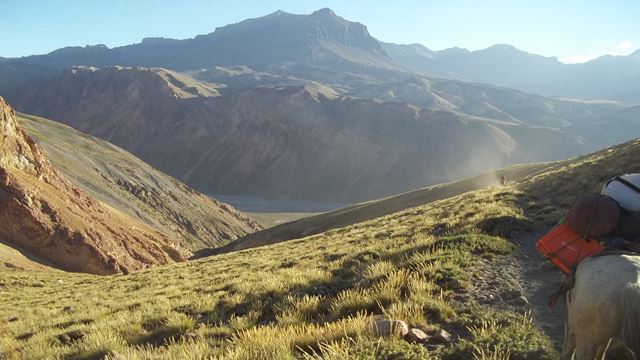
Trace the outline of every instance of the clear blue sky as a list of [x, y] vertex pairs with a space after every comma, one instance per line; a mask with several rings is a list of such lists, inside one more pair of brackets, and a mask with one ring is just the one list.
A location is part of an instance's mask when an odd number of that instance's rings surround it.
[[330, 1], [308, 0], [188, 0], [184, 1], [168, 0], [0, 0], [0, 57], [11, 57], [46, 53], [58, 48], [71, 45], [104, 44], [111, 47], [135, 43], [146, 37], [161, 36], [181, 39], [211, 32], [217, 27], [249, 18], [262, 16], [278, 10], [304, 14], [327, 6], [346, 19], [366, 24], [373, 36], [384, 41], [400, 43], [420, 43], [435, 50], [456, 46], [474, 50], [481, 49], [497, 43], [507, 43], [526, 51], [543, 55], [578, 60], [607, 53], [628, 53], [640, 46], [640, 0], [583, 1], [569, 0], [509, 1], [505, 0], [440, 0], [350, 0]]

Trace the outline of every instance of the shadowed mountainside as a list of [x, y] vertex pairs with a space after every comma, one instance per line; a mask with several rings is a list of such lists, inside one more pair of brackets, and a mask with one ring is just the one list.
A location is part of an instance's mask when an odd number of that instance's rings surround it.
[[45, 55], [37, 55], [21, 58], [18, 62], [33, 65], [37, 65], [60, 70], [75, 65], [105, 66], [110, 65], [135, 66], [157, 66], [180, 70], [192, 70], [212, 67], [216, 65], [248, 65], [259, 66], [292, 63], [355, 73], [389, 74], [397, 71], [398, 66], [393, 64], [376, 39], [370, 36], [365, 25], [344, 20], [329, 9], [321, 9], [309, 15], [297, 15], [279, 11], [269, 15], [217, 28], [215, 32], [190, 39], [182, 40], [159, 38], [145, 38], [141, 43], [110, 49], [103, 45], [80, 47], [69, 47], [57, 50]]
[[[326, 85], [311, 83], [304, 86], [262, 87], [233, 92], [224, 96], [181, 96], [166, 80], [161, 69], [111, 67], [102, 69], [76, 68], [65, 71], [55, 79], [38, 87], [18, 105], [21, 111], [53, 119], [121, 146], [149, 163], [206, 193], [253, 195], [268, 198], [293, 198], [332, 201], [359, 201], [388, 195], [482, 172], [516, 162], [547, 160], [589, 151], [598, 145], [556, 128], [539, 126], [542, 118], [563, 113], [536, 110], [551, 100], [517, 92], [513, 95], [529, 113], [519, 119], [504, 114], [517, 111], [496, 100], [510, 94], [510, 90], [498, 87], [492, 100], [473, 100], [473, 95], [491, 90], [480, 87], [469, 95], [460, 89], [465, 83], [453, 84], [451, 94], [437, 90], [453, 108], [424, 109], [406, 102], [369, 100], [343, 96]], [[478, 102], [489, 108], [503, 107], [503, 118], [471, 109]], [[554, 101], [559, 110], [563, 105], [586, 108], [584, 104]], [[609, 105], [595, 105], [587, 111], [606, 111]]]

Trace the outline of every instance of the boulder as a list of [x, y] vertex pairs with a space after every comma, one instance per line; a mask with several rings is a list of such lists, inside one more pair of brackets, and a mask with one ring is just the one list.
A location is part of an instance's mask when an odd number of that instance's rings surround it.
[[405, 322], [401, 320], [383, 319], [379, 319], [374, 321], [371, 327], [372, 333], [374, 336], [383, 337], [394, 335], [398, 335], [403, 336], [407, 335], [409, 331], [409, 327]]
[[426, 342], [429, 338], [427, 334], [421, 330], [416, 328], [411, 328], [408, 332], [404, 337], [405, 340], [412, 343], [422, 343]]
[[446, 331], [442, 329], [441, 329], [437, 331], [436, 331], [434, 335], [431, 338], [432, 341], [436, 343], [442, 344], [446, 344], [451, 342], [452, 340], [452, 336]]

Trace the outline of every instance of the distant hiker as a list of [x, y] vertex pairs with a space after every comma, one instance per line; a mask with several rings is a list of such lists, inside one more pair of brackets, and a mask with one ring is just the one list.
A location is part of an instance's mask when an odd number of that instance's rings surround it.
[[507, 184], [507, 179], [505, 175], [502, 175], [501, 178], [501, 184], [502, 186], [506, 186]]
[[447, 228], [447, 224], [445, 223], [441, 223], [437, 224], [432, 228], [431, 233], [434, 236], [442, 236], [446, 234]]

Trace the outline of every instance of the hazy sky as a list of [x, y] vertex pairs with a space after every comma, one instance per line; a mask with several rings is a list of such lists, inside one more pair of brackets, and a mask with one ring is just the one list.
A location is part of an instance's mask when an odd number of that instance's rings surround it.
[[188, 0], [184, 1], [146, 0], [0, 0], [0, 56], [9, 57], [46, 53], [58, 48], [71, 45], [104, 44], [111, 47], [136, 43], [145, 37], [163, 36], [181, 39], [212, 32], [216, 27], [271, 13], [277, 10], [305, 14], [324, 7], [330, 7], [339, 15], [349, 20], [365, 23], [373, 36], [383, 41], [399, 43], [420, 43], [434, 50], [457, 46], [473, 50], [481, 49], [497, 43], [511, 44], [523, 50], [547, 56], [558, 56], [562, 61], [579, 62], [605, 54], [628, 54], [640, 46], [640, 0], [597, 1], [593, 0], [546, 0], [526, 1], [488, 0], [474, 1], [450, 0], [446, 1], [424, 0], [350, 0], [330, 1], [308, 0]]

